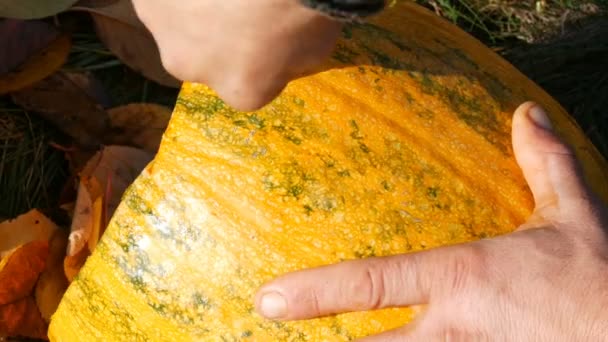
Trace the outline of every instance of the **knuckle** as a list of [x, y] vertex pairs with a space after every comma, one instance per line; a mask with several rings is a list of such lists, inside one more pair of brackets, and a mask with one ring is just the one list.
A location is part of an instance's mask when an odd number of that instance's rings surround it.
[[452, 294], [460, 292], [471, 286], [473, 283], [482, 282], [487, 279], [488, 263], [489, 254], [481, 244], [471, 243], [465, 247], [459, 248], [458, 253], [452, 253], [448, 260], [446, 274], [449, 281], [446, 283], [447, 287], [447, 293]]
[[375, 260], [371, 262], [362, 273], [361, 278], [358, 282], [354, 283], [353, 294], [350, 298], [360, 298], [359, 302], [354, 304], [356, 307], [362, 309], [371, 309], [373, 310], [383, 308], [386, 302], [385, 279], [385, 272], [383, 264], [380, 260]]
[[309, 291], [308, 298], [308, 303], [309, 309], [314, 317], [318, 317], [323, 315], [323, 311], [321, 309], [321, 303], [322, 303], [316, 290], [312, 289]]

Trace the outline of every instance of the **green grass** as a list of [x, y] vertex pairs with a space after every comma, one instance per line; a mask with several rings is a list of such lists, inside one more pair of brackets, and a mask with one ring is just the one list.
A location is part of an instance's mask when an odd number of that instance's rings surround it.
[[44, 211], [51, 211], [56, 206], [59, 194], [67, 178], [67, 163], [62, 152], [50, 147], [49, 142], [60, 142], [64, 137], [55, 129], [51, 127], [41, 119], [13, 105], [7, 101], [0, 99], [0, 219], [12, 218], [32, 208], [38, 208]]
[[592, 1], [586, 0], [417, 0], [417, 2], [433, 10], [438, 14], [456, 23], [464, 29], [474, 34], [488, 45], [499, 46], [519, 41], [530, 43], [543, 41], [559, 33], [565, 21], [571, 21], [607, 12], [608, 0], [598, 0]]

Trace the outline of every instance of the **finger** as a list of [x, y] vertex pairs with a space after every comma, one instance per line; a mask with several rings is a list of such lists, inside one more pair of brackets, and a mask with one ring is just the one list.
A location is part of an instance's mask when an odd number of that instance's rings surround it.
[[558, 208], [573, 200], [577, 201], [588, 198], [589, 194], [582, 177], [578, 163], [571, 149], [554, 134], [551, 122], [543, 108], [533, 102], [527, 102], [520, 106], [514, 114], [512, 132], [514, 153], [534, 197], [537, 208], [553, 207]]
[[270, 319], [291, 320], [318, 317], [344, 312], [372, 310], [390, 307], [400, 307], [428, 303], [433, 292], [445, 290], [446, 286], [459, 287], [462, 280], [468, 276], [470, 261], [478, 257], [467, 252], [466, 244], [435, 249], [427, 251], [396, 256], [349, 261], [333, 265], [290, 273], [262, 287], [256, 296], [256, 309], [262, 315]]

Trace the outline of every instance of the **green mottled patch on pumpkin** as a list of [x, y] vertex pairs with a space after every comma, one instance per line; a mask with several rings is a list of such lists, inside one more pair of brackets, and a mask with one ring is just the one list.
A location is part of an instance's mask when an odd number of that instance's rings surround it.
[[300, 98], [296, 97], [295, 96], [293, 100], [296, 105], [300, 107], [305, 107], [305, 103], [306, 104], [304, 100]]
[[212, 118], [218, 112], [226, 108], [225, 103], [220, 98], [206, 94], [206, 96], [194, 97], [186, 97], [180, 96], [176, 102], [176, 108], [181, 108], [185, 112], [191, 114], [196, 121], [206, 121]]
[[[509, 148], [503, 143], [510, 140], [510, 132], [499, 122], [496, 114], [498, 109], [493, 107], [493, 103], [482, 102], [477, 98], [467, 94], [463, 91], [469, 84], [463, 84], [459, 86], [450, 87], [436, 81], [433, 76], [424, 71], [420, 73], [410, 73], [410, 76], [417, 81], [423, 93], [437, 98], [450, 107], [460, 120], [483, 137], [488, 142], [494, 146], [503, 153], [508, 154]], [[418, 112], [417, 113], [423, 114], [426, 112]]]
[[358, 56], [360, 56], [360, 53], [343, 44], [337, 43], [331, 58], [337, 61], [344, 64], [349, 65], [355, 64], [355, 61]]
[[392, 191], [394, 189], [394, 185], [389, 182], [390, 181], [384, 180], [381, 183], [383, 189], [387, 191]]
[[386, 40], [396, 47], [401, 51], [413, 51], [408, 45], [402, 38], [401, 36], [391, 31], [374, 24], [368, 23], [350, 23], [352, 29], [357, 29], [365, 32], [365, 37], [368, 42], [373, 42], [378, 39], [382, 39]]
[[392, 57], [385, 53], [380, 51], [375, 50], [373, 47], [364, 46], [364, 48], [372, 62], [375, 65], [384, 67], [383, 71], [387, 73], [391, 71], [402, 70], [411, 70], [415, 67], [410, 63], [408, 63], [396, 57]]

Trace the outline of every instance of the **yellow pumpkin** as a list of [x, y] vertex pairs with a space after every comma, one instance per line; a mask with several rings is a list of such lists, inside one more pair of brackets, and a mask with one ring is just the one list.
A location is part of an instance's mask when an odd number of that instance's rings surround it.
[[254, 312], [253, 297], [258, 286], [285, 272], [357, 258], [404, 253], [508, 233], [524, 221], [534, 207], [529, 190], [512, 155], [510, 128], [513, 109], [526, 100], [535, 100], [547, 108], [558, 131], [574, 148], [584, 164], [585, 175], [604, 199], [608, 199], [607, 164], [565, 111], [549, 96], [501, 58], [462, 31], [412, 3], [400, 3], [368, 23], [347, 26], [330, 63], [320, 73], [292, 82], [275, 101], [259, 111], [245, 113], [232, 110], [204, 85], [184, 84], [158, 154], [126, 194], [100, 243], [66, 293], [50, 324], [51, 341], [346, 341], [409, 323], [414, 314], [407, 308], [343, 314], [326, 318], [284, 323], [265, 320]]

